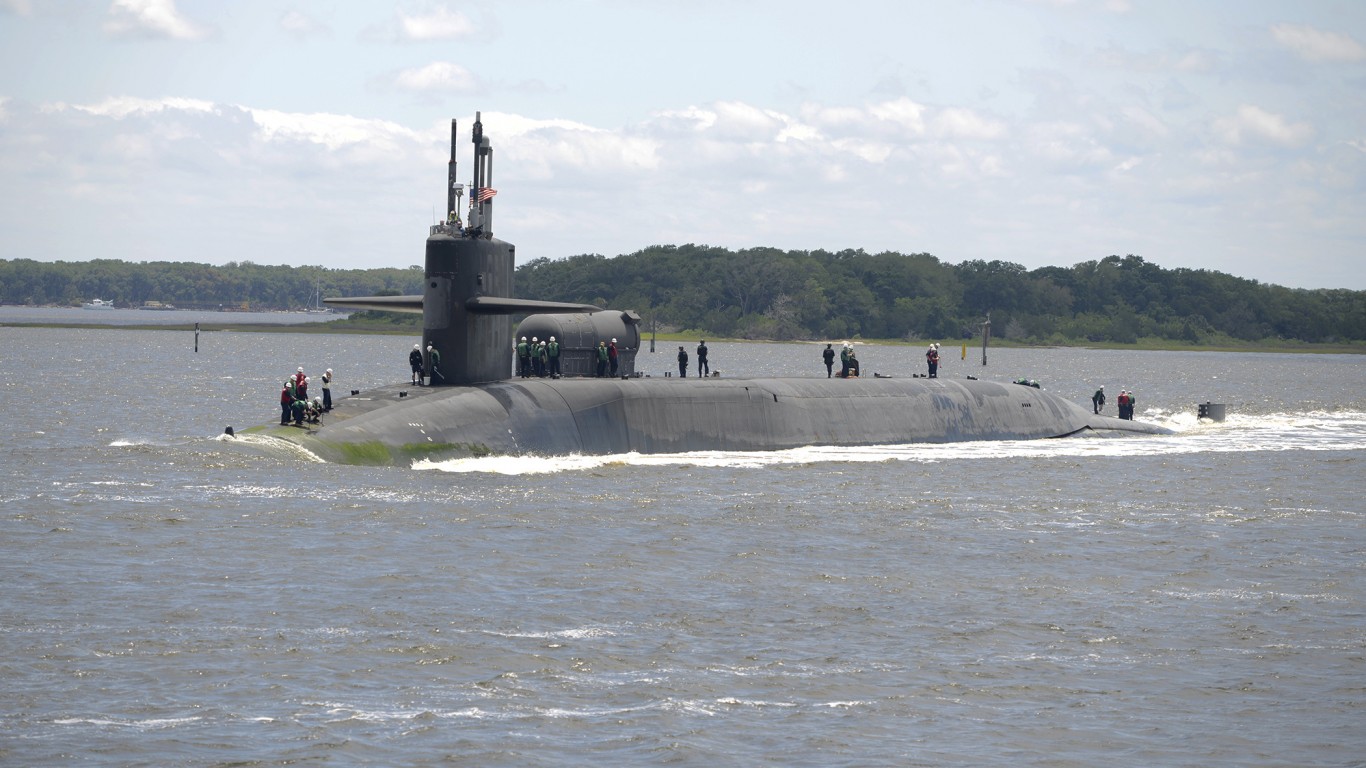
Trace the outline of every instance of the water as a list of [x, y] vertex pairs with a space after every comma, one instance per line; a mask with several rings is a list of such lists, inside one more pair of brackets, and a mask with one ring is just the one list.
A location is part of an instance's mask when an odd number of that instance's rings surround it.
[[[272, 422], [281, 379], [296, 368], [337, 371], [336, 393], [405, 380], [411, 338], [206, 332], [195, 355], [192, 332], [0, 328], [0, 580], [0, 765], [365, 764], [513, 766], [684, 765], [1360, 766], [1366, 750], [1366, 582], [1360, 477], [1366, 452], [1366, 360], [1361, 357], [1006, 349], [946, 356], [946, 375], [1039, 379], [1045, 388], [1084, 403], [1097, 385], [1138, 391], [1138, 417], [1177, 428], [1176, 437], [649, 456], [493, 458], [382, 468], [336, 466], [221, 438], [222, 429]], [[710, 343], [712, 363], [726, 375], [824, 375], [817, 345]], [[919, 348], [861, 347], [864, 372], [918, 372]], [[1195, 402], [1227, 402], [1226, 424], [1197, 424]], [[673, 367], [669, 344], [639, 366], [657, 374]]]
[[141, 326], [189, 325], [193, 323], [291, 325], [322, 322], [347, 316], [345, 312], [331, 313], [211, 311], [205, 310], [142, 310], [134, 308], [119, 308], [108, 310], [90, 310], [79, 308], [0, 305], [0, 323], [16, 323], [35, 324], [54, 323]]

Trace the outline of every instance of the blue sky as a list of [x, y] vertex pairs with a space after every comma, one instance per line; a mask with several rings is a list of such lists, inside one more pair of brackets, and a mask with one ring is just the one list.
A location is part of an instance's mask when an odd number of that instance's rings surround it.
[[449, 119], [460, 120], [460, 180], [470, 181], [469, 126], [479, 110], [494, 149], [497, 236], [516, 244], [519, 261], [593, 253], [613, 256], [660, 244], [931, 253], [944, 261], [1003, 260], [1034, 268], [1133, 254], [1166, 268], [1209, 269], [1291, 287], [1366, 289], [1366, 2], [1179, 2], [1128, 0], [852, 0], [823, 4], [804, 0], [575, 0], [350, 2], [297, 0], [0, 0], [0, 258], [264, 263], [359, 268], [421, 264], [426, 229], [443, 205]]

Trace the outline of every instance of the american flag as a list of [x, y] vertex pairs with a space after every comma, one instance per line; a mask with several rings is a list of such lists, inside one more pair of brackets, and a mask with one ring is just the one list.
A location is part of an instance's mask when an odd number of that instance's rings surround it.
[[480, 188], [477, 192], [475, 198], [476, 202], [481, 203], [491, 198], [497, 194], [497, 190], [492, 188]]

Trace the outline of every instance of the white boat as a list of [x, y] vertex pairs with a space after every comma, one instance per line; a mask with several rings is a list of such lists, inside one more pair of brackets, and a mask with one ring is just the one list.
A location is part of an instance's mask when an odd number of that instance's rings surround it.
[[82, 304], [83, 309], [98, 310], [109, 310], [115, 308], [113, 301], [106, 301], [96, 298], [91, 301]]
[[309, 314], [334, 314], [335, 310], [331, 307], [325, 306], [321, 304], [321, 291], [319, 282], [315, 289], [315, 302], [314, 306], [308, 308], [304, 311]]

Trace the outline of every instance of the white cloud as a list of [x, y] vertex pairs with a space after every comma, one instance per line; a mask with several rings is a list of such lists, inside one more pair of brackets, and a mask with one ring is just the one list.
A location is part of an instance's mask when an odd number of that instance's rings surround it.
[[1135, 106], [1127, 106], [1121, 109], [1121, 113], [1131, 125], [1139, 127], [1146, 136], [1161, 138], [1167, 137], [1170, 133], [1168, 126], [1158, 117], [1146, 109]]
[[963, 108], [948, 108], [939, 111], [931, 120], [934, 134], [942, 138], [973, 140], [993, 140], [1001, 138], [1006, 134], [1006, 126], [999, 121], [982, 117], [972, 110]]
[[476, 29], [472, 21], [464, 14], [443, 8], [439, 8], [423, 16], [400, 16], [399, 23], [400, 35], [403, 39], [414, 41], [453, 40], [467, 39], [475, 35]]
[[26, 16], [31, 15], [32, 9], [30, 0], [0, 0], [0, 10], [8, 11], [19, 15]]
[[[156, 100], [131, 97], [112, 97], [91, 105], [70, 105], [71, 109], [97, 116], [109, 117], [118, 120], [134, 115], [142, 116], [153, 113], [182, 111], [189, 112], [209, 113], [216, 110], [216, 106], [210, 101], [181, 98], [168, 98]], [[68, 108], [68, 105], [58, 103], [46, 108], [54, 111]]]
[[1313, 136], [1313, 128], [1306, 123], [1289, 123], [1283, 115], [1271, 113], [1252, 105], [1241, 105], [1236, 114], [1216, 120], [1212, 126], [1216, 136], [1226, 143], [1232, 145], [1243, 145], [1249, 141], [1258, 140], [1288, 147], [1299, 146]]
[[446, 91], [462, 93], [474, 92], [478, 87], [476, 76], [463, 66], [449, 62], [433, 62], [419, 68], [403, 70], [396, 75], [393, 82], [396, 87], [403, 90], [420, 92], [433, 91]]
[[286, 12], [280, 17], [279, 24], [282, 30], [295, 37], [301, 39], [317, 36], [324, 37], [330, 35], [330, 28], [325, 24], [297, 10], [291, 10]]
[[325, 113], [293, 113], [271, 110], [244, 108], [252, 117], [262, 137], [267, 140], [301, 141], [319, 145], [334, 151], [345, 147], [360, 145], [383, 152], [394, 152], [402, 145], [421, 143], [426, 137], [392, 122]]
[[1366, 60], [1366, 48], [1350, 36], [1321, 30], [1308, 26], [1288, 24], [1279, 24], [1271, 27], [1271, 32], [1276, 42], [1310, 61], [1354, 62]]
[[923, 117], [926, 107], [907, 98], [901, 98], [875, 105], [868, 110], [872, 116], [896, 126], [910, 135], [917, 136], [924, 135], [926, 129]]
[[119, 37], [145, 37], [192, 41], [206, 39], [211, 32], [208, 28], [192, 21], [178, 11], [174, 0], [113, 0], [109, 10], [109, 16], [104, 25], [106, 32]]

